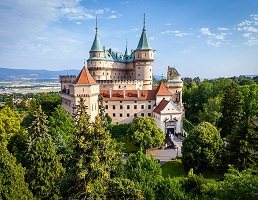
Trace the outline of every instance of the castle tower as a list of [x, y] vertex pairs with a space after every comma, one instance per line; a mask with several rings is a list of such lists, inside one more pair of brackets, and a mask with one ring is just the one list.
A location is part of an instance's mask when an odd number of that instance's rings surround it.
[[154, 54], [153, 50], [150, 45], [147, 35], [145, 25], [145, 13], [144, 15], [144, 24], [141, 36], [136, 50], [135, 51], [135, 67], [136, 79], [139, 80], [143, 80], [143, 89], [146, 90], [151, 90], [152, 88], [152, 78], [153, 80], [152, 73], [152, 66], [154, 59]]
[[[90, 116], [90, 120], [92, 121], [98, 113], [99, 112], [98, 105], [98, 96], [100, 92], [100, 87], [93, 78], [86, 67], [84, 65], [80, 73], [76, 78], [72, 77], [74, 81], [69, 85], [69, 89], [63, 90], [60, 95], [62, 100], [62, 104], [63, 108], [69, 112], [72, 116], [74, 114], [76, 110], [79, 103], [80, 98], [83, 98], [88, 109], [87, 111]], [[69, 82], [71, 78], [71, 77], [69, 77]]]
[[182, 106], [182, 96], [183, 80], [182, 82], [181, 77], [177, 70], [173, 67], [168, 66], [167, 75], [167, 86], [170, 92], [173, 96], [172, 100], [177, 103], [181, 106]]
[[87, 59], [87, 64], [88, 68], [92, 75], [95, 80], [101, 80], [105, 79], [105, 74], [103, 74], [103, 70], [101, 70], [102, 65], [104, 66], [105, 57], [105, 53], [100, 41], [98, 31], [97, 17], [96, 19], [96, 25], [95, 30], [96, 28], [95, 37], [93, 43], [89, 52], [90, 56], [88, 60]]

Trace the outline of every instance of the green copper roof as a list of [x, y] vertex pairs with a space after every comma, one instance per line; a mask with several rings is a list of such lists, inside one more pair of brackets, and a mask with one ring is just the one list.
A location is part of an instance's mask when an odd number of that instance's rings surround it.
[[148, 50], [152, 49], [148, 40], [148, 37], [147, 36], [145, 27], [144, 27], [142, 32], [141, 37], [136, 50]]
[[100, 42], [98, 35], [98, 31], [96, 30], [95, 38], [94, 39], [90, 52], [95, 51], [103, 51], [103, 48]]

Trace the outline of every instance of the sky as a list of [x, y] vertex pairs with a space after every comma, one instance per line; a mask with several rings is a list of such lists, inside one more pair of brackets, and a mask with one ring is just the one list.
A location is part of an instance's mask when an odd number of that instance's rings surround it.
[[120, 52], [124, 52], [127, 40], [129, 50], [136, 48], [143, 28], [143, 16], [145, 12], [147, 34], [152, 47], [155, 51], [155, 58], [153, 69], [155, 75], [166, 74], [167, 66], [174, 66], [183, 77], [191, 77], [212, 78], [254, 74], [258, 74], [258, 0], [153, 0], [22, 0], [0, 0], [0, 67], [17, 68], [58, 70], [81, 69], [84, 61], [89, 58], [89, 51], [93, 41], [95, 32], [95, 18], [98, 17], [98, 22], [100, 41], [106, 49], [111, 48]]

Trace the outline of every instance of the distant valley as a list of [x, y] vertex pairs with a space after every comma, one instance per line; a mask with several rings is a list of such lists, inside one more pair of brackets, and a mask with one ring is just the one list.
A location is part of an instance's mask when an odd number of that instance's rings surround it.
[[48, 70], [41, 70], [21, 69], [16, 69], [4, 68], [0, 68], [0, 81], [13, 81], [32, 82], [58, 82], [59, 75], [76, 75], [81, 71], [75, 69], [69, 70], [52, 71]]

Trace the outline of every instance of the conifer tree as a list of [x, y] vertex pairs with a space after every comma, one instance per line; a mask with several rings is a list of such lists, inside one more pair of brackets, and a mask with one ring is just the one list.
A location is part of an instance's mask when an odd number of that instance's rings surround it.
[[239, 169], [242, 170], [253, 166], [257, 166], [258, 160], [258, 156], [255, 152], [258, 148], [258, 131], [254, 129], [254, 125], [252, 123], [254, 119], [256, 119], [258, 112], [258, 105], [257, 101], [258, 97], [258, 87], [246, 86], [238, 88], [240, 89], [241, 105], [242, 112], [240, 121], [238, 123], [238, 131], [232, 134], [227, 138], [226, 155], [227, 163], [233, 165]]
[[239, 130], [239, 125], [241, 118], [242, 111], [241, 106], [241, 100], [238, 88], [236, 84], [237, 83], [232, 82], [232, 84], [225, 90], [222, 101], [222, 117], [220, 125], [221, 129], [222, 127], [221, 134], [222, 138], [231, 135], [235, 133]]
[[24, 174], [25, 176], [25, 171], [21, 164], [17, 164], [16, 159], [13, 155], [9, 152], [4, 144], [0, 142], [0, 199], [10, 200], [19, 199], [30, 200], [34, 199], [32, 193], [29, 191], [28, 186], [25, 181]]
[[76, 158], [75, 162], [76, 162], [73, 176], [71, 180], [73, 181], [73, 186], [71, 189], [72, 194], [71, 199], [99, 199], [97, 198], [103, 199], [105, 198], [106, 182], [110, 177], [111, 173], [115, 171], [117, 164], [120, 160], [119, 153], [117, 153], [118, 147], [116, 143], [112, 140], [110, 134], [105, 129], [104, 124], [100, 116], [96, 117], [94, 122], [92, 123], [89, 122], [90, 117], [87, 113], [87, 108], [84, 103], [84, 99], [80, 99], [79, 105], [75, 115], [76, 125], [75, 148]]
[[56, 148], [53, 142], [51, 137], [48, 133], [47, 122], [47, 118], [40, 106], [35, 112], [35, 119], [32, 124], [29, 130], [29, 137], [27, 151], [27, 160], [28, 165], [26, 166], [27, 170], [26, 176], [28, 181], [30, 190], [31, 190], [36, 198], [41, 199], [59, 199], [59, 181], [61, 177], [63, 170], [62, 165], [60, 161], [60, 157], [56, 153]]

